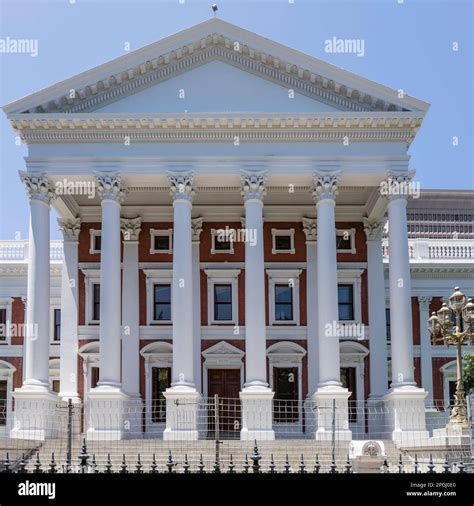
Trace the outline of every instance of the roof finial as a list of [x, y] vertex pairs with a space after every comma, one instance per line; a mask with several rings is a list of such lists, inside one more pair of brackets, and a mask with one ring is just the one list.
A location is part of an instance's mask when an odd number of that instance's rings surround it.
[[218, 6], [215, 2], [213, 5], [212, 3], [212, 10], [214, 14], [214, 18], [216, 15], [217, 10], [218, 12]]

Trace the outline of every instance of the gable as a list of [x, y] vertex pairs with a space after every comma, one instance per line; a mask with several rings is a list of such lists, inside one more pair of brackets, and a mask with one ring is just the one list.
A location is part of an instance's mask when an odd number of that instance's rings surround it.
[[295, 90], [290, 90], [283, 86], [232, 66], [221, 61], [214, 60], [163, 82], [96, 109], [99, 113], [176, 112], [302, 112], [322, 112], [337, 111], [341, 108], [305, 96]]

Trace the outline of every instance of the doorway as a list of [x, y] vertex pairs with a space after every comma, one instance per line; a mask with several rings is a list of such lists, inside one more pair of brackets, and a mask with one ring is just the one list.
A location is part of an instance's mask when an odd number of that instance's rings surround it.
[[340, 370], [340, 380], [343, 387], [348, 389], [350, 393], [348, 400], [348, 418], [350, 423], [357, 423], [357, 409], [356, 386], [356, 367], [342, 367]]
[[214, 396], [217, 395], [219, 399], [219, 408], [217, 413], [219, 420], [219, 436], [225, 438], [238, 438], [240, 435], [241, 421], [239, 392], [241, 388], [240, 375], [240, 369], [208, 369], [208, 394], [209, 398], [208, 417], [208, 430], [210, 437], [215, 437], [216, 421], [216, 412], [214, 402]]

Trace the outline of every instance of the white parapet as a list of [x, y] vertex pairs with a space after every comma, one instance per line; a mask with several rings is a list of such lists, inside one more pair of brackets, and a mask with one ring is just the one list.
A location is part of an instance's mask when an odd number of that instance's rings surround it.
[[457, 425], [448, 423], [446, 427], [433, 430], [433, 436], [430, 441], [431, 445], [436, 446], [470, 446], [471, 442], [471, 432], [469, 428], [464, 427]]
[[349, 428], [348, 409], [348, 399], [350, 395], [348, 389], [337, 386], [325, 386], [320, 388], [312, 395], [312, 399], [315, 403], [314, 409], [316, 418], [315, 425], [315, 439], [322, 441], [331, 441], [333, 437], [333, 432], [335, 432], [335, 438], [339, 441], [348, 441], [352, 440], [352, 433]]
[[91, 390], [88, 395], [88, 403], [86, 411], [87, 417], [87, 439], [97, 441], [105, 441], [126, 439], [130, 437], [130, 428], [131, 424], [130, 415], [130, 398], [118, 388], [102, 386]]
[[14, 426], [10, 432], [10, 438], [43, 441], [43, 440], [57, 437], [59, 426], [56, 415], [57, 407], [59, 400], [57, 395], [46, 389], [37, 389], [29, 387], [24, 387], [16, 390], [13, 394], [15, 401], [15, 414]]
[[393, 387], [384, 398], [387, 406], [386, 420], [386, 424], [396, 445], [403, 448], [425, 446], [429, 446], [429, 433], [426, 429], [425, 408], [425, 399], [428, 393], [421, 388], [413, 386]]
[[240, 439], [245, 441], [252, 440], [263, 441], [276, 439], [272, 424], [272, 410], [274, 393], [270, 388], [261, 386], [250, 386], [245, 388], [240, 392], [240, 396], [242, 407], [242, 427], [240, 435]]
[[174, 386], [167, 389], [164, 393], [166, 400], [166, 427], [163, 433], [163, 439], [166, 440], [190, 441], [198, 439], [198, 417], [200, 401], [200, 393], [194, 388], [187, 386]]

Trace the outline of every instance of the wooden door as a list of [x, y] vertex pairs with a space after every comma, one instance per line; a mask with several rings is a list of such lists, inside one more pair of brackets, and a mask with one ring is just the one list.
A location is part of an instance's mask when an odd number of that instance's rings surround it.
[[216, 416], [214, 405], [214, 396], [218, 394], [219, 400], [219, 408], [218, 412], [219, 418], [219, 429], [222, 437], [231, 437], [240, 433], [240, 401], [239, 397], [240, 387], [240, 369], [210, 369], [208, 370], [209, 422], [209, 431], [214, 433]]

